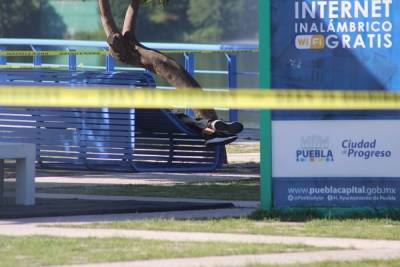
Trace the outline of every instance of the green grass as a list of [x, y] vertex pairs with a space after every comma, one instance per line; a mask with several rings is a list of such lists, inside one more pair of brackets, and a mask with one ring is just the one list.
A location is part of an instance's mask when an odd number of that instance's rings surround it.
[[252, 179], [250, 180], [231, 181], [221, 182], [210, 182], [194, 183], [165, 185], [130, 185], [110, 186], [106, 185], [96, 186], [84, 186], [38, 189], [38, 192], [53, 193], [101, 195], [126, 196], [139, 196], [160, 197], [183, 198], [217, 199], [226, 200], [258, 200], [259, 196], [259, 184], [258, 179]]
[[259, 153], [260, 151], [260, 145], [261, 144], [252, 142], [250, 143], [234, 143], [226, 146], [226, 150], [228, 154], [233, 153], [231, 154], [248, 153]]
[[93, 263], [127, 261], [168, 258], [191, 257], [196, 257], [222, 255], [256, 254], [303, 251], [319, 250], [315, 248], [301, 245], [253, 244], [241, 244], [217, 242], [174, 242], [150, 240], [139, 239], [111, 238], [100, 239], [96, 238], [64, 238], [40, 236], [20, 237], [14, 237], [0, 236], [0, 267], [39, 266]]
[[226, 173], [245, 174], [250, 174], [259, 175], [260, 171], [260, 163], [258, 162], [234, 162], [223, 166], [222, 168], [217, 170], [217, 173]]
[[98, 223], [76, 226], [63, 226], [66, 227], [108, 228], [172, 231], [195, 232], [237, 233], [271, 235], [308, 236], [337, 237], [375, 239], [400, 240], [400, 222], [395, 220], [387, 219], [317, 219], [304, 222], [283, 222], [269, 219], [261, 220], [255, 220], [247, 218], [225, 218], [227, 219], [204, 220], [180, 220], [162, 219], [144, 220], [122, 221], [107, 223]]
[[[396, 260], [386, 260], [388, 261], [378, 260], [359, 261], [349, 262], [324, 262], [318, 263], [302, 264], [280, 265], [278, 266], [287, 267], [399, 267], [400, 265], [400, 259]], [[276, 265], [270, 265], [257, 264], [253, 265], [248, 265], [245, 267], [276, 267]]]
[[253, 213], [250, 217], [255, 220], [261, 220], [270, 219], [274, 220], [298, 222], [301, 221], [307, 221], [315, 219], [377, 219], [391, 219], [396, 221], [400, 221], [400, 208], [383, 208], [379, 209], [371, 208], [341, 208], [333, 207], [331, 208], [294, 208], [278, 209], [266, 212], [262, 211], [257, 211]]

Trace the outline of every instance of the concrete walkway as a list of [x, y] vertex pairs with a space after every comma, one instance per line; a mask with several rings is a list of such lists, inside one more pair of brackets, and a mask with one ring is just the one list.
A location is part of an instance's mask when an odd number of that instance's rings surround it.
[[303, 237], [289, 236], [275, 236], [261, 235], [239, 234], [217, 233], [189, 232], [156, 231], [144, 230], [103, 229], [90, 229], [47, 227], [43, 224], [28, 224], [23, 225], [0, 225], [0, 235], [15, 236], [24, 236], [41, 235], [65, 237], [78, 238], [87, 238], [91, 237], [100, 238], [111, 238], [115, 237], [124, 238], [137, 238], [172, 241], [209, 242], [249, 243], [264, 244], [285, 244], [289, 245], [298, 244], [324, 248], [331, 247], [343, 249], [376, 250], [384, 249], [385, 250], [396, 250], [400, 258], [400, 241], [377, 240], [342, 238]]
[[242, 215], [250, 212], [254, 209], [238, 208], [234, 209], [190, 212], [185, 211], [181, 212], [167, 213], [147, 214], [80, 216], [70, 217], [6, 220], [0, 221], [0, 235], [17, 236], [42, 235], [64, 237], [85, 238], [89, 237], [104, 238], [118, 237], [131, 238], [138, 238], [173, 241], [212, 242], [228, 242], [242, 244], [247, 243], [270, 244], [302, 244], [322, 248], [335, 248], [335, 250], [326, 250], [315, 252], [300, 252], [278, 253], [263, 255], [248, 255], [188, 258], [157, 260], [80, 265], [76, 266], [93, 266], [97, 267], [130, 266], [183, 266], [187, 267], [208, 266], [244, 266], [248, 264], [259, 263], [276, 265], [296, 263], [307, 263], [323, 261], [354, 261], [370, 259], [386, 260], [400, 258], [400, 241], [375, 240], [340, 238], [300, 237], [239, 234], [184, 232], [158, 231], [107, 229], [84, 229], [52, 227], [42, 227], [50, 224], [83, 223], [97, 221], [115, 221], [119, 220], [169, 217], [179, 218], [179, 215], [194, 217], [212, 217], [219, 214], [226, 216]]
[[246, 266], [252, 264], [265, 264], [271, 266], [290, 264], [308, 264], [317, 262], [330, 261], [341, 262], [348, 261], [371, 260], [385, 260], [398, 258], [398, 251], [392, 250], [350, 250], [341, 252], [333, 251], [306, 252], [288, 253], [279, 253], [260, 255], [221, 256], [213, 257], [188, 258], [157, 260], [140, 261], [109, 263], [92, 264], [82, 265], [74, 265], [62, 266], [65, 267], [158, 267], [162, 266], [177, 267], [220, 267], [227, 266], [231, 267], [236, 266]]

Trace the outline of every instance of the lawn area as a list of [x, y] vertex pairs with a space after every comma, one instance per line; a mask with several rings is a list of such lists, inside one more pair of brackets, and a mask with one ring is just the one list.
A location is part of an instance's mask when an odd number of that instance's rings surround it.
[[317, 248], [301, 245], [257, 244], [244, 244], [238, 245], [233, 243], [215, 242], [174, 242], [139, 239], [115, 238], [64, 238], [41, 236], [19, 237], [14, 237], [0, 236], [0, 267], [11, 266], [15, 267], [24, 266], [39, 266], [92, 263], [127, 261], [153, 259], [226, 255], [257, 254], [287, 252], [321, 250], [321, 248]]
[[63, 187], [55, 188], [38, 189], [38, 192], [49, 193], [77, 194], [100, 195], [127, 196], [137, 196], [160, 197], [183, 198], [217, 199], [224, 200], [259, 200], [259, 179], [249, 179], [247, 180], [216, 182], [208, 182], [165, 185], [112, 185], [90, 186]]
[[[157, 185], [153, 184], [125, 185], [101, 185], [95, 186], [91, 185], [54, 187], [52, 188], [38, 188], [36, 192], [43, 193], [77, 194], [96, 195], [123, 196], [154, 197], [185, 198], [214, 199], [225, 200], [242, 200], [259, 201], [259, 178], [250, 179], [220, 181], [216, 182], [199, 182], [168, 184], [161, 184]], [[223, 166], [218, 172], [223, 173], [249, 174], [253, 177], [258, 177], [259, 171], [259, 163], [249, 162], [234, 163]], [[259, 152], [259, 144], [255, 143], [243, 144], [242, 143], [227, 146], [228, 153]], [[51, 172], [49, 175], [53, 175]]]
[[227, 219], [204, 220], [182, 220], [162, 219], [144, 220], [122, 221], [107, 223], [95, 223], [70, 227], [105, 228], [128, 229], [152, 230], [194, 232], [239, 233], [248, 234], [277, 235], [302, 236], [340, 237], [374, 239], [400, 240], [400, 222], [396, 220], [386, 219], [317, 219], [301, 222], [284, 222], [271, 219], [260, 220], [256, 220], [249, 218], [225, 218]]
[[228, 154], [230, 153], [234, 154], [245, 153], [259, 153], [260, 151], [260, 146], [259, 142], [251, 142], [247, 143], [233, 143], [226, 146], [226, 150]]
[[[326, 262], [307, 264], [280, 265], [286, 267], [399, 267], [400, 265], [400, 255], [398, 260], [394, 260], [382, 261], [383, 260], [375, 261], [365, 261], [343, 262]], [[258, 265], [248, 265], [245, 267], [274, 267], [277, 265], [262, 265], [256, 264]]]

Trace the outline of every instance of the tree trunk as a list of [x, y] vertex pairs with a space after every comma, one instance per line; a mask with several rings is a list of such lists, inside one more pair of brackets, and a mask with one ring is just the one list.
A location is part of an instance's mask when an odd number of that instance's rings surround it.
[[[160, 76], [164, 79], [171, 85], [177, 88], [195, 88], [202, 89], [199, 84], [185, 69], [172, 58], [165, 55], [156, 50], [148, 48], [138, 42], [135, 34], [136, 22], [140, 5], [140, 0], [131, 0], [126, 13], [122, 33], [118, 29], [114, 21], [111, 11], [109, 0], [98, 0], [102, 24], [107, 36], [107, 41], [110, 47], [110, 52], [114, 58], [125, 64], [142, 67]], [[196, 117], [211, 120], [217, 119], [217, 115], [214, 109], [200, 110], [194, 110]]]

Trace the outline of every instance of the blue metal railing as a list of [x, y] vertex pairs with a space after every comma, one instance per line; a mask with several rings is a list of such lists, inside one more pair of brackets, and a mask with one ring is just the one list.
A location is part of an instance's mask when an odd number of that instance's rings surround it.
[[[237, 88], [238, 84], [238, 76], [244, 76], [257, 77], [259, 72], [251, 71], [238, 71], [238, 57], [244, 52], [258, 49], [257, 44], [194, 44], [172, 43], [143, 43], [144, 45], [157, 50], [171, 50], [176, 51], [183, 55], [185, 68], [192, 75], [198, 74], [205, 75], [224, 75], [228, 78], [226, 88], [233, 89]], [[33, 51], [39, 51], [47, 49], [51, 49], [55, 47], [64, 49], [68, 51], [72, 51], [84, 48], [101, 49], [108, 49], [107, 43], [102, 41], [87, 41], [65, 40], [33, 39], [9, 39], [0, 38], [0, 51], [7, 50], [11, 45], [14, 49], [25, 50], [28, 48]], [[200, 51], [207, 53], [211, 53], [215, 52], [224, 54], [227, 62], [226, 69], [220, 70], [196, 69], [195, 65], [196, 55]], [[120, 69], [136, 69], [134, 68], [128, 68], [116, 67], [113, 58], [108, 53], [105, 57], [105, 66], [87, 66], [84, 68], [104, 68], [108, 71], [112, 71]], [[56, 65], [67, 68], [72, 71], [77, 70], [77, 59], [76, 55], [68, 55], [68, 64], [64, 65]], [[33, 55], [33, 66], [54, 66], [54, 64], [43, 64], [42, 56], [38, 55]], [[238, 120], [238, 115], [237, 110], [229, 110], [229, 120]], [[6, 56], [0, 56], [0, 65], [15, 65], [16, 63], [7, 62]]]

